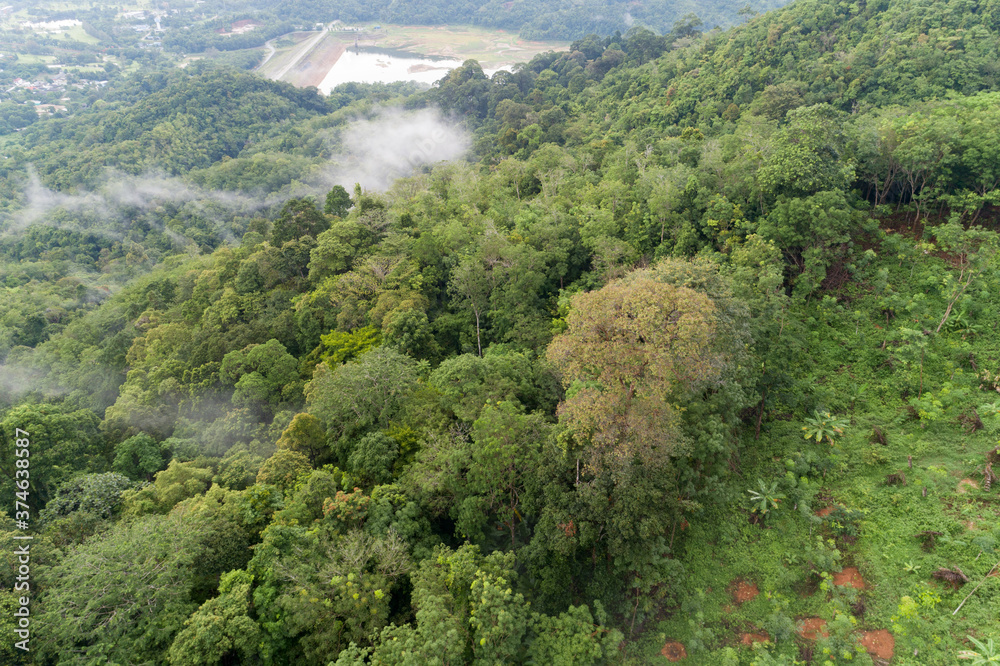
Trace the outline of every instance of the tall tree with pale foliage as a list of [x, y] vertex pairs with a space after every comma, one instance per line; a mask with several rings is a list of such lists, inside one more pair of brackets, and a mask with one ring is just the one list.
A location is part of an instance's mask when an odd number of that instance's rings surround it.
[[547, 354], [560, 372], [568, 393], [558, 412], [578, 440], [591, 444], [591, 461], [609, 456], [621, 459], [637, 455], [648, 463], [662, 462], [680, 452], [679, 416], [683, 398], [703, 388], [719, 377], [725, 362], [713, 344], [715, 331], [715, 306], [709, 297], [695, 290], [655, 280], [649, 272], [638, 272], [628, 279], [613, 281], [601, 290], [574, 296], [566, 331], [552, 341]]

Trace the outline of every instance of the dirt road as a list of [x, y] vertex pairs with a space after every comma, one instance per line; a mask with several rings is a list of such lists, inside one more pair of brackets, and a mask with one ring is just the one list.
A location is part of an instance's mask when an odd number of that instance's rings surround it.
[[271, 77], [274, 80], [280, 80], [308, 54], [322, 39], [328, 33], [329, 29], [325, 27], [316, 36], [305, 42], [295, 55], [291, 61]]
[[265, 47], [269, 50], [265, 58], [257, 67], [259, 69], [263, 67], [271, 58], [276, 52], [276, 50], [272, 43], [274, 40], [272, 39], [265, 42]]

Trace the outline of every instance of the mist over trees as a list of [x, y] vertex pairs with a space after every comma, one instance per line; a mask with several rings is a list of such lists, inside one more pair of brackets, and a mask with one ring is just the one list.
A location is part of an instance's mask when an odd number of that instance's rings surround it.
[[[19, 655], [7, 630], [0, 652], [24, 663], [277, 664], [645, 664], [681, 653], [701, 664], [877, 663], [888, 633], [899, 659], [917, 652], [926, 664], [951, 663], [961, 649], [986, 653], [996, 611], [995, 446], [1000, 433], [998, 201], [1000, 193], [997, 57], [1000, 27], [990, 6], [903, 0], [855, 5], [814, 0], [755, 16], [730, 31], [705, 33], [690, 19], [656, 32], [596, 25], [570, 47], [489, 77], [470, 60], [431, 87], [346, 85], [326, 96], [212, 65], [130, 74], [82, 113], [35, 123], [2, 138], [0, 172], [0, 532], [15, 534], [16, 428], [30, 432], [33, 653]], [[16, 557], [3, 551], [0, 608], [15, 607]], [[549, 26], [545, 3], [529, 15], [538, 26]], [[413, 19], [434, 21], [434, 4]], [[403, 12], [398, 2], [368, 11]], [[983, 585], [960, 590], [960, 575]]]

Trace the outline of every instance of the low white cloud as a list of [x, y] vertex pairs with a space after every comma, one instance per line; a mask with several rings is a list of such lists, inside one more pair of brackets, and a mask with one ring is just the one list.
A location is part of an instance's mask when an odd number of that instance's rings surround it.
[[464, 158], [471, 146], [471, 138], [468, 132], [457, 123], [448, 120], [436, 109], [409, 111], [398, 109], [385, 109], [374, 118], [352, 122], [341, 133], [342, 153], [333, 158], [325, 169], [323, 178], [326, 186], [339, 185], [350, 191], [356, 182], [369, 190], [386, 190], [396, 179], [410, 175], [423, 166]]

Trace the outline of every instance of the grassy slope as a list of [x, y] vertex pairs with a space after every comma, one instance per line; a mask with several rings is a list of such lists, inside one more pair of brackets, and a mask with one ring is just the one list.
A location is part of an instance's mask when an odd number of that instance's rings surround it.
[[[691, 664], [753, 663], [752, 649], [738, 645], [743, 632], [768, 633], [781, 652], [802, 659], [812, 653], [816, 663], [868, 663], [867, 654], [836, 655], [856, 641], [861, 631], [886, 629], [895, 635], [895, 664], [953, 664], [958, 650], [972, 648], [965, 635], [997, 637], [996, 612], [1000, 578], [990, 577], [955, 616], [951, 613], [1000, 559], [990, 546], [1000, 541], [1000, 489], [985, 490], [959, 482], [969, 477], [982, 487], [985, 454], [1000, 437], [1000, 416], [986, 416], [981, 404], [1000, 403], [1000, 396], [977, 377], [968, 358], [978, 359], [977, 367], [995, 369], [998, 364], [1000, 289], [984, 283], [992, 294], [976, 297], [976, 329], [943, 333], [926, 355], [923, 389], [943, 405], [920, 418], [908, 408], [919, 375], [917, 361], [905, 362], [904, 345], [893, 345], [894, 331], [909, 324], [934, 329], [946, 305], [927, 284], [952, 268], [936, 256], [893, 255], [883, 246], [875, 263], [833, 300], [808, 305], [800, 311], [808, 344], [802, 384], [806, 404], [824, 405], [851, 422], [834, 446], [802, 439], [803, 410], [783, 415], [773, 413], [757, 441], [752, 429], [742, 434], [741, 472], [730, 480], [731, 503], [707, 517], [693, 520], [685, 559], [692, 576], [685, 587], [696, 592], [682, 603], [682, 612], [645, 626], [642, 662], [667, 663], [659, 654], [666, 640], [684, 643]], [[888, 288], [902, 294], [928, 293], [927, 316], [901, 314], [887, 322], [883, 308], [886, 291], [871, 286], [879, 268], [886, 268]], [[751, 525], [747, 490], [758, 486], [758, 479], [777, 482], [788, 498], [759, 525]], [[788, 633], [804, 617], [820, 617], [830, 621], [842, 613], [842, 639], [816, 643]], [[860, 593], [822, 583], [822, 574], [857, 566], [866, 584]], [[810, 471], [799, 463], [792, 476], [810, 476], [816, 483], [800, 496], [787, 479], [788, 461], [800, 454], [816, 456]], [[957, 590], [930, 577], [938, 567], [959, 567], [972, 582]], [[740, 580], [754, 583], [762, 594], [742, 604], [733, 601], [733, 585]], [[971, 434], [959, 418], [977, 407], [986, 427]], [[821, 519], [813, 513], [829, 505], [857, 512], [857, 521], [846, 520], [843, 511]], [[816, 548], [817, 537], [840, 553], [839, 562], [823, 560]], [[915, 535], [926, 530], [941, 532], [933, 548], [925, 548]], [[902, 470], [907, 484], [887, 486], [886, 475]], [[887, 434], [887, 446], [871, 442], [875, 425]], [[909, 399], [899, 395], [909, 387]]]
[[476, 59], [485, 68], [492, 68], [519, 62], [526, 62], [538, 54], [550, 51], [563, 51], [568, 49], [570, 41], [530, 41], [521, 39], [514, 33], [467, 26], [394, 26], [384, 26], [387, 35], [378, 46], [408, 50], [418, 54], [447, 56], [463, 60]]

